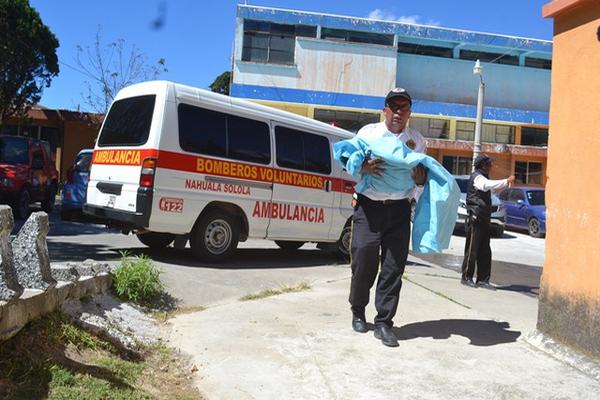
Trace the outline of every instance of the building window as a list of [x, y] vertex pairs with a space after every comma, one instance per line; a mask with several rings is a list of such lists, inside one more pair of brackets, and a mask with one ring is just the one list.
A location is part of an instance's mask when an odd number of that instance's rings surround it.
[[394, 34], [383, 34], [370, 32], [366, 32], [327, 28], [321, 28], [321, 39], [342, 41], [374, 44], [392, 46], [394, 42]]
[[551, 69], [552, 63], [552, 61], [547, 59], [525, 57], [525, 61], [524, 65], [527, 67], [546, 69]]
[[414, 129], [418, 130], [423, 136], [431, 138], [435, 138], [448, 139], [448, 132], [449, 122], [448, 120], [433, 118], [411, 117], [409, 121], [409, 126]]
[[482, 129], [482, 142], [493, 143], [514, 144], [514, 137], [515, 127], [506, 125], [487, 124], [483, 124]]
[[456, 175], [470, 175], [472, 170], [472, 160], [470, 157], [452, 156], [444, 156], [442, 164], [451, 174]]
[[536, 162], [530, 162], [527, 161], [523, 162], [515, 162], [515, 177], [517, 183], [526, 184], [530, 184], [541, 185], [543, 180], [542, 177], [542, 163]]
[[283, 64], [290, 65], [294, 63], [295, 40], [296, 36], [311, 37], [316, 37], [316, 26], [298, 25], [288, 25], [272, 23], [263, 21], [244, 20], [244, 33], [242, 57], [242, 61], [246, 61], [266, 63]]
[[[504, 125], [487, 124], [485, 122], [482, 126], [482, 130], [481, 141], [487, 143], [491, 143], [514, 144], [514, 138], [515, 126]], [[476, 123], [468, 121], [457, 121], [456, 136], [456, 140], [464, 140], [473, 141], [475, 131]]]
[[521, 145], [536, 146], [548, 146], [548, 129], [546, 128], [527, 127], [523, 126], [521, 132]]
[[425, 45], [410, 43], [398, 42], [398, 52], [403, 53], [419, 55], [448, 58], [453, 58], [453, 49], [451, 48], [435, 46]]
[[320, 109], [314, 109], [314, 119], [349, 131], [355, 133], [367, 124], [379, 122], [380, 119], [380, 115], [375, 113], [362, 113], [358, 112], [334, 110]]
[[472, 141], [474, 138], [475, 126], [475, 122], [461, 121], [457, 121], [456, 130], [456, 140], [465, 140]]
[[460, 50], [459, 59], [472, 60], [474, 61], [479, 59], [482, 62], [494, 63], [510, 65], [519, 65], [519, 57], [500, 53], [493, 53], [476, 51], [466, 50]]

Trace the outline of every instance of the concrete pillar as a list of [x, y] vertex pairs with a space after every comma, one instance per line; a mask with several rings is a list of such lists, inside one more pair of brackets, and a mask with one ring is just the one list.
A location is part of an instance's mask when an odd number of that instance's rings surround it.
[[21, 229], [18, 235], [12, 242], [12, 248], [14, 256], [14, 261], [19, 283], [26, 288], [36, 289], [40, 289], [44, 290], [55, 285], [56, 281], [52, 276], [51, 272], [46, 238], [49, 228], [49, 224], [48, 215], [44, 212], [34, 212], [28, 219]]
[[11, 208], [5, 205], [0, 205], [0, 300], [7, 301], [17, 298], [23, 293], [23, 287], [19, 284], [14, 266], [13, 252], [10, 242], [10, 234], [14, 226], [13, 214]]

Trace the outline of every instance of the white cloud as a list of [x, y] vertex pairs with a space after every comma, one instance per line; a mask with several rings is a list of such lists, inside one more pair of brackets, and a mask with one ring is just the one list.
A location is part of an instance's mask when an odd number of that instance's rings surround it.
[[440, 22], [435, 20], [430, 19], [426, 21], [422, 21], [422, 17], [418, 15], [400, 16], [396, 16], [394, 13], [379, 9], [374, 9], [368, 14], [367, 18], [388, 21], [392, 21], [404, 23], [415, 24], [420, 24], [438, 26], [440, 25]]

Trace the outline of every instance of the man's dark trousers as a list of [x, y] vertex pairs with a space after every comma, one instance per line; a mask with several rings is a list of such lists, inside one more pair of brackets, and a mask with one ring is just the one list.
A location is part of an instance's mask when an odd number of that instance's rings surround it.
[[381, 251], [381, 268], [376, 286], [375, 304], [377, 315], [374, 321], [376, 326], [383, 325], [392, 326], [399, 300], [399, 295], [402, 284], [402, 277], [407, 259], [410, 235], [410, 203], [406, 200], [400, 200], [385, 202], [371, 200], [364, 196], [358, 195], [358, 203], [353, 216], [351, 254], [351, 264], [352, 276], [349, 300], [354, 316], [364, 317], [364, 310], [369, 301], [369, 292], [377, 276], [379, 269], [380, 249]]
[[464, 256], [462, 267], [462, 280], [473, 279], [475, 271], [475, 267], [477, 267], [477, 282], [489, 282], [491, 271], [491, 260], [492, 258], [490, 244], [490, 222], [486, 219], [475, 219], [469, 215], [466, 226], [466, 236]]

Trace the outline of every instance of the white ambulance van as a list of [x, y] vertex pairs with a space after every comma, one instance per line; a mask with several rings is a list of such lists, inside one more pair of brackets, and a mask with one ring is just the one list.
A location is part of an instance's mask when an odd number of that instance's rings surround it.
[[103, 123], [94, 151], [84, 212], [105, 219], [109, 225], [120, 228], [124, 233], [134, 232], [143, 244], [155, 248], [167, 246], [175, 240], [188, 238], [194, 254], [203, 260], [220, 261], [231, 255], [239, 242], [251, 238], [273, 239], [282, 249], [296, 249], [306, 242], [318, 242], [322, 247], [333, 248], [344, 256], [349, 253], [350, 236], [351, 198], [355, 181], [332, 158], [333, 143], [353, 137], [349, 132], [305, 117], [242, 100], [179, 84], [163, 81], [152, 81], [126, 87], [118, 93]]

